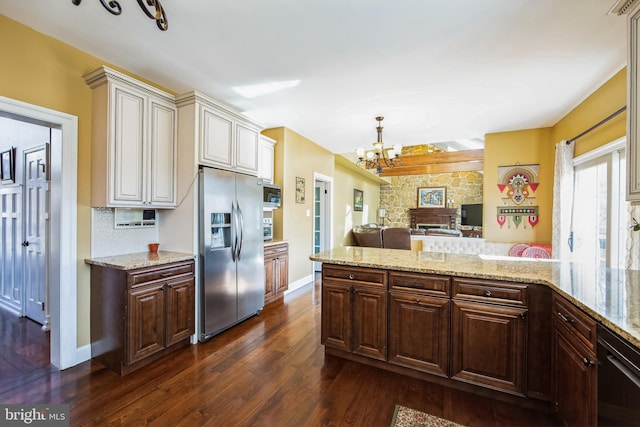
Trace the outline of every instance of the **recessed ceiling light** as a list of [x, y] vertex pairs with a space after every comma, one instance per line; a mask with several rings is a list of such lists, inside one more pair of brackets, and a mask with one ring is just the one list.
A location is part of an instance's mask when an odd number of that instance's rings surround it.
[[275, 92], [292, 87], [297, 86], [300, 82], [300, 80], [292, 80], [288, 81], [271, 82], [260, 84], [243, 86], [233, 87], [234, 92], [235, 91], [244, 97], [251, 98]]

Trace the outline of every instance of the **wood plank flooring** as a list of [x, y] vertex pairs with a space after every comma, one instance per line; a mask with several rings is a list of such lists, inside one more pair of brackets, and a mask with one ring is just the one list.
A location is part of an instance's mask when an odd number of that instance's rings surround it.
[[319, 280], [315, 284], [265, 308], [262, 313], [204, 343], [188, 347], [140, 371], [121, 377], [96, 362], [89, 361], [60, 372], [49, 365], [47, 337], [35, 323], [0, 312], [0, 403], [66, 403], [70, 405], [71, 426], [142, 425], [168, 426], [390, 426], [396, 403], [420, 410], [469, 426], [556, 426], [554, 416], [417, 380], [325, 355], [320, 342], [320, 305]]

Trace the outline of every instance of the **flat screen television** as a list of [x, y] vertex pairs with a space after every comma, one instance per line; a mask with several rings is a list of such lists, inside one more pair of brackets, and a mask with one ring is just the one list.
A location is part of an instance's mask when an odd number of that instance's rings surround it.
[[472, 226], [482, 226], [483, 218], [483, 204], [462, 204], [461, 207], [461, 225]]

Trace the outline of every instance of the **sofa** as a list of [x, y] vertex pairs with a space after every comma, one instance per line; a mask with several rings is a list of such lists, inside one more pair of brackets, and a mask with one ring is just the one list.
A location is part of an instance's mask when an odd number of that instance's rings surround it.
[[385, 228], [368, 225], [354, 228], [352, 232], [357, 245], [365, 247], [372, 247], [398, 249], [412, 249], [410, 228], [396, 227]]

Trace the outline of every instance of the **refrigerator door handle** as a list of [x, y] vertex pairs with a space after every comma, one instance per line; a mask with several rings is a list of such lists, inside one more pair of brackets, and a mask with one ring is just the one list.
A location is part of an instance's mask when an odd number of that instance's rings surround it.
[[235, 263], [236, 259], [237, 243], [237, 230], [234, 229], [237, 227], [236, 214], [236, 210], [234, 202], [232, 200], [231, 212], [232, 210], [232, 217], [233, 227], [232, 229], [234, 233], [234, 236], [232, 237], [231, 252], [232, 259]]
[[240, 238], [239, 238], [237, 254], [237, 259], [239, 260], [241, 255], [243, 240], [243, 236], [244, 226], [243, 215], [242, 211], [238, 202], [237, 203], [237, 208], [239, 220], [238, 222], [239, 224]]

